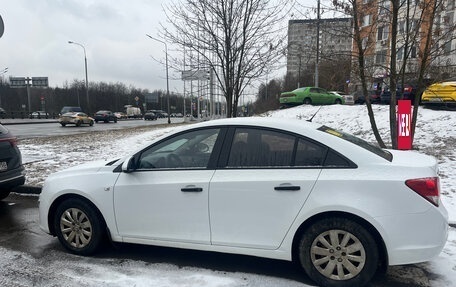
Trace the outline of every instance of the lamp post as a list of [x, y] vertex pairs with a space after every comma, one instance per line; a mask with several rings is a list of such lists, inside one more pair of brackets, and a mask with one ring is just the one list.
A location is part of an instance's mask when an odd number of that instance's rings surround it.
[[86, 80], [85, 82], [86, 88], [86, 92], [87, 108], [87, 112], [89, 115], [90, 109], [89, 98], [88, 85], [88, 81], [87, 64], [87, 60], [85, 47], [81, 44], [76, 42], [70, 41], [67, 42], [70, 44], [74, 44], [79, 46], [83, 48], [84, 53], [85, 69], [85, 76]]
[[164, 44], [165, 48], [166, 69], [166, 73], [167, 89], [167, 108], [168, 120], [168, 124], [172, 123], [171, 122], [170, 117], [170, 113], [169, 90], [169, 83], [168, 64], [168, 54], [167, 45], [165, 41], [155, 38], [147, 34], [146, 35], [146, 36], [152, 39], [162, 43]]

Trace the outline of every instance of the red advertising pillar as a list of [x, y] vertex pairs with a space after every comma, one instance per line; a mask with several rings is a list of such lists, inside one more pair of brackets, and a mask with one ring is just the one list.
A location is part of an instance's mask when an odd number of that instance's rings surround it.
[[397, 144], [399, 150], [410, 150], [412, 147], [411, 121], [412, 117], [411, 110], [411, 100], [398, 100], [397, 122], [398, 132], [397, 141], [398, 139], [398, 146]]

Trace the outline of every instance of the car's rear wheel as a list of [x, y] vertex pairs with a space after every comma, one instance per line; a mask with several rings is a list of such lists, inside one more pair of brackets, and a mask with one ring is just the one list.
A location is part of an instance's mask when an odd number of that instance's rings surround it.
[[66, 249], [75, 254], [82, 255], [89, 255], [94, 253], [99, 247], [105, 236], [105, 230], [103, 222], [99, 215], [91, 205], [84, 201], [79, 199], [74, 198], [66, 200], [59, 205], [56, 211], [54, 219], [54, 229], [59, 240]]
[[307, 105], [311, 105], [312, 104], [312, 100], [309, 98], [305, 98], [303, 102], [303, 103]]
[[81, 126], [82, 122], [83, 121], [77, 121], [76, 124], [77, 127]]
[[375, 275], [379, 261], [379, 254], [377, 245], [371, 234], [361, 225], [353, 221], [342, 218], [327, 218], [317, 222], [304, 231], [303, 235], [299, 244], [299, 262], [309, 277], [319, 284], [319, 286], [342, 287], [364, 286]]
[[89, 126], [93, 126], [94, 125], [94, 121], [92, 119], [89, 123]]
[[341, 99], [336, 99], [335, 102], [335, 104], [342, 104], [342, 103]]
[[61, 126], [65, 127], [67, 125], [65, 123], [61, 123]]

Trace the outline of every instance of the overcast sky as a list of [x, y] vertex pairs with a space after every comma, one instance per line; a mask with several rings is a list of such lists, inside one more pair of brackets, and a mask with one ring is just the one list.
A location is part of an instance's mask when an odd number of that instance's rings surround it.
[[[8, 67], [8, 71], [3, 77], [48, 77], [50, 87], [63, 86], [66, 81], [70, 84], [74, 79], [85, 80], [84, 61], [84, 53], [81, 47], [67, 42], [72, 40], [85, 46], [87, 57], [89, 83], [102, 81], [110, 83], [121, 82], [125, 84], [152, 91], [156, 89], [166, 89], [165, 67], [156, 60], [164, 60], [164, 45], [149, 38], [145, 34], [156, 36], [161, 24], [166, 22], [162, 4], [171, 1], [149, 0], [1, 0], [0, 13], [6, 28], [0, 42], [0, 71]], [[179, 73], [170, 70], [170, 91], [181, 90], [183, 85]], [[168, 44], [169, 54], [179, 54], [172, 46]], [[316, 3], [316, 0], [306, 0], [300, 2]]]

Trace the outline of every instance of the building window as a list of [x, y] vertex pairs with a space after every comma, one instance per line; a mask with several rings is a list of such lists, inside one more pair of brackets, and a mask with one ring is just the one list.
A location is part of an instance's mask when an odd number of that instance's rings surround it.
[[382, 26], [384, 27], [379, 27], [377, 30], [377, 40], [384, 40], [388, 39], [389, 30], [389, 26]]
[[370, 15], [365, 15], [362, 19], [361, 27], [362, 25], [362, 27], [371, 25], [372, 23], [372, 15], [368, 14]]
[[445, 55], [449, 55], [451, 52], [452, 51], [451, 46], [451, 41], [446, 42], [444, 45], [443, 43], [442, 49], [443, 47], [443, 52]]
[[386, 60], [387, 50], [381, 50], [376, 53], [376, 57], [375, 62], [377, 64], [385, 64], [386, 62]]

